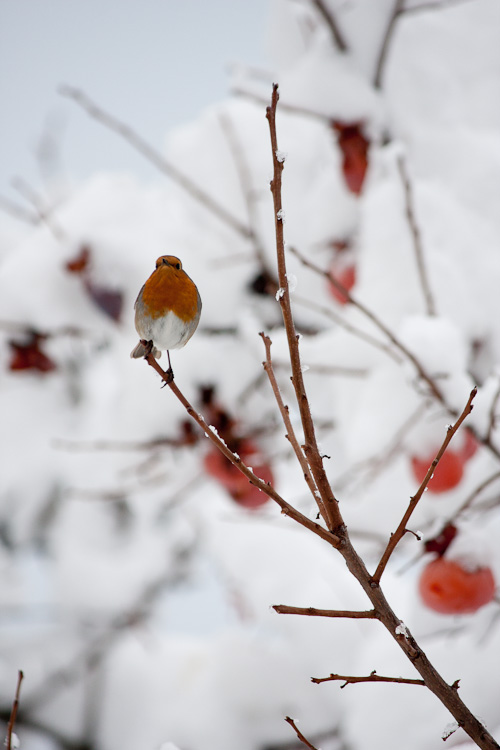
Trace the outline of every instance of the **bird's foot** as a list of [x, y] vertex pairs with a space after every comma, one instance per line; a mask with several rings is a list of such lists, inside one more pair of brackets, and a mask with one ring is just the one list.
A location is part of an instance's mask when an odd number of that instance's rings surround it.
[[166, 372], [164, 372], [164, 382], [162, 386], [161, 385], [162, 388], [174, 381], [174, 375], [173, 371], [171, 367], [170, 366]]

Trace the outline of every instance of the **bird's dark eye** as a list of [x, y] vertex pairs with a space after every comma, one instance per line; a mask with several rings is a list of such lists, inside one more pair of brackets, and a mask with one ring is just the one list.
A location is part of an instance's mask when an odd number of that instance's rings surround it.
[[181, 264], [179, 262], [175, 264], [175, 268], [178, 270], [182, 269], [181, 268]]

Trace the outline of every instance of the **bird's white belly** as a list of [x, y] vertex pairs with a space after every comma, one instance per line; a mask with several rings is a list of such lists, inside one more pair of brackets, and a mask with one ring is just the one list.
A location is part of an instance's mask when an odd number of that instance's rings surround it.
[[182, 320], [171, 311], [164, 316], [154, 319], [150, 318], [141, 324], [139, 333], [141, 337], [147, 341], [152, 340], [155, 346], [161, 350], [169, 350], [183, 347], [187, 342], [190, 337], [191, 331], [191, 326]]

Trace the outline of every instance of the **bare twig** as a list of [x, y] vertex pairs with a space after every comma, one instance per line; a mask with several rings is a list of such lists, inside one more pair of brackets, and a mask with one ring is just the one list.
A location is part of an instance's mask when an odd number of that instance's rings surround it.
[[268, 377], [277, 403], [286, 429], [286, 436], [289, 441], [300, 464], [307, 485], [315, 501], [318, 505], [325, 522], [329, 521], [321, 498], [314, 480], [311, 474], [307, 461], [298, 441], [290, 419], [288, 406], [284, 404], [272, 365], [271, 354], [271, 339], [262, 332], [261, 336], [264, 342], [266, 353], [266, 361], [263, 363], [264, 369]]
[[300, 260], [302, 264], [318, 273], [326, 278], [344, 294], [349, 302], [368, 318], [414, 366], [420, 378], [427, 383], [433, 396], [442, 403], [445, 403], [444, 397], [434, 380], [425, 370], [417, 358], [374, 313], [356, 298], [327, 270], [322, 269], [301, 254], [296, 248], [290, 247], [289, 250]]
[[39, 216], [35, 214], [7, 198], [0, 195], [0, 209], [19, 220], [32, 225], [37, 225], [40, 221]]
[[271, 182], [274, 209], [278, 272], [280, 288], [277, 294], [281, 308], [287, 337], [292, 373], [292, 381], [295, 391], [305, 437], [304, 451], [326, 512], [330, 531], [336, 533], [345, 526], [337, 503], [323, 467], [323, 461], [317, 445], [314, 425], [311, 414], [303, 377], [297, 335], [292, 314], [285, 256], [283, 222], [283, 211], [281, 194], [284, 159], [278, 147], [276, 124], [276, 111], [279, 98], [278, 85], [274, 83], [271, 104], [265, 112], [269, 124], [273, 167], [273, 178]]
[[[254, 244], [254, 250], [260, 266], [271, 280], [273, 275], [257, 232], [257, 223], [255, 199], [255, 192], [252, 188], [252, 183], [250, 169], [244, 153], [243, 145], [239, 142], [237, 133], [232, 120], [226, 113], [221, 112], [219, 115], [219, 122], [227, 140], [228, 144], [236, 169], [242, 192], [246, 205], [249, 224]], [[277, 280], [273, 279], [275, 287], [274, 292], [278, 287]]]
[[302, 733], [297, 727], [295, 721], [291, 717], [287, 716], [285, 720], [294, 730], [299, 740], [307, 747], [311, 750], [318, 750]]
[[500, 381], [492, 401], [490, 408], [488, 428], [486, 433], [486, 437], [490, 442], [492, 437], [493, 431], [495, 427], [497, 417], [496, 416], [496, 410], [500, 396]]
[[[333, 310], [325, 305], [321, 305], [314, 301], [306, 299], [295, 293], [294, 300], [296, 304], [313, 310], [329, 318], [349, 333], [382, 351], [399, 364], [404, 360], [396, 353], [392, 347], [361, 329], [353, 325], [342, 316], [338, 314]], [[299, 252], [288, 246], [286, 248], [300, 258]], [[344, 288], [337, 280], [337, 284], [344, 289]]]
[[431, 316], [436, 315], [436, 308], [434, 299], [431, 290], [425, 262], [420, 229], [417, 222], [415, 213], [413, 191], [409, 178], [405, 161], [401, 155], [397, 160], [398, 169], [400, 174], [404, 190], [405, 198], [405, 212], [413, 239], [413, 243], [419, 277], [426, 305], [427, 314]]
[[423, 2], [418, 5], [410, 6], [402, 10], [402, 14], [406, 15], [426, 11], [436, 11], [472, 2], [477, 2], [477, 0], [436, 0], [432, 2]]
[[408, 530], [407, 527], [408, 522], [423, 494], [441, 458], [445, 452], [451, 440], [465, 419], [471, 412], [473, 407], [472, 403], [477, 393], [477, 389], [475, 387], [471, 392], [466, 405], [460, 416], [454, 424], [448, 427], [446, 436], [436, 456], [432, 462], [422, 482], [415, 495], [411, 498], [407, 509], [396, 531], [392, 534], [375, 572], [373, 579], [376, 583], [379, 583], [386, 566], [394, 550], [401, 539]]
[[375, 72], [373, 82], [374, 87], [380, 89], [382, 80], [383, 73], [396, 24], [399, 17], [403, 11], [405, 0], [395, 0], [394, 6], [390, 16], [382, 42], [375, 68]]
[[63, 241], [66, 237], [64, 230], [53, 217], [54, 209], [46, 207], [42, 198], [26, 181], [20, 178], [16, 178], [13, 182], [13, 186], [34, 208], [39, 218], [39, 222], [45, 224], [58, 242]]
[[408, 435], [414, 426], [416, 426], [427, 411], [429, 406], [425, 403], [419, 405], [397, 430], [393, 434], [389, 443], [384, 446], [381, 450], [367, 458], [356, 463], [349, 468], [341, 475], [336, 478], [334, 483], [336, 488], [337, 493], [349, 486], [356, 480], [359, 484], [364, 485], [371, 481], [399, 454], [404, 450], [404, 440]]
[[8, 723], [7, 728], [7, 733], [5, 742], [7, 750], [12, 750], [12, 741], [13, 733], [17, 715], [19, 704], [21, 684], [24, 676], [23, 671], [19, 670], [16, 690], [11, 712]]
[[467, 510], [468, 510], [478, 495], [485, 489], [496, 481], [500, 479], [500, 470], [492, 474], [477, 486], [466, 498], [454, 513], [452, 517], [449, 518], [445, 524], [443, 524], [443, 528], [457, 519]]
[[424, 11], [434, 11], [460, 4], [471, 2], [471, 0], [444, 0], [433, 2], [424, 2], [418, 5], [405, 7], [405, 0], [396, 0], [389, 19], [376, 63], [373, 84], [376, 88], [381, 88], [384, 70], [387, 60], [389, 50], [397, 22], [402, 15], [412, 14]]
[[252, 231], [220, 204], [209, 194], [197, 185], [193, 181], [167, 160], [130, 127], [113, 116], [100, 107], [82, 91], [71, 86], [65, 85], [59, 89], [61, 95], [76, 102], [93, 118], [120, 136], [136, 150], [144, 156], [163, 173], [175, 182], [193, 198], [244, 238], [253, 239]]
[[392, 677], [377, 675], [375, 671], [373, 671], [367, 676], [353, 676], [347, 675], [331, 674], [327, 677], [321, 678], [311, 678], [311, 681], [316, 684], [319, 684], [330, 681], [342, 681], [345, 683], [340, 686], [342, 690], [349, 684], [372, 682], [379, 682], [418, 685], [425, 686], [425, 681], [421, 679], [417, 679], [397, 677]]
[[[144, 621], [153, 605], [168, 586], [174, 586], [179, 580], [182, 575], [182, 569], [170, 563], [166, 570], [144, 587], [134, 604], [114, 617], [104, 631], [84, 645], [80, 653], [76, 655], [72, 661], [54, 671], [33, 691], [23, 701], [23, 714], [37, 710], [42, 705], [51, 700], [63, 690], [67, 690], [68, 686], [75, 683], [85, 674], [96, 669], [105, 657], [111, 647], [124, 632]], [[178, 551], [177, 556], [180, 565], [189, 552], [189, 547]]]
[[279, 614], [286, 614], [321, 617], [357, 619], [378, 619], [377, 614], [375, 610], [359, 611], [322, 609], [310, 607], [304, 608], [285, 605], [273, 605], [273, 609]]
[[[291, 114], [310, 118], [314, 120], [318, 120], [330, 126], [333, 117], [323, 113], [312, 110], [308, 108], [284, 102], [285, 103], [280, 104], [280, 110], [285, 111]], [[260, 105], [265, 105], [269, 102], [267, 98], [252, 91], [248, 91], [238, 86], [236, 86], [231, 89], [231, 93], [235, 96], [241, 97]]]
[[349, 49], [347, 43], [338, 25], [337, 20], [331, 8], [322, 0], [311, 0], [312, 4], [316, 7], [329, 29], [335, 44], [341, 52], [345, 52]]
[[[296, 248], [290, 247], [289, 249], [301, 262], [305, 266], [328, 279], [341, 290], [351, 304], [361, 312], [385, 335], [394, 346], [414, 367], [418, 376], [428, 387], [430, 395], [443, 405], [451, 417], [457, 418], [458, 414], [457, 410], [449, 404], [434, 378], [427, 372], [419, 360], [388, 327], [380, 320], [376, 314], [362, 303], [340, 284], [328, 271], [321, 268], [302, 255]], [[478, 441], [486, 447], [500, 461], [500, 450], [489, 436], [481, 436], [473, 426], [468, 426], [470, 431]]]
[[240, 470], [248, 479], [254, 485], [266, 494], [279, 505], [283, 514], [291, 518], [335, 547], [340, 543], [340, 539], [334, 534], [330, 532], [301, 513], [282, 498], [274, 488], [254, 474], [252, 470], [244, 464], [240, 457], [231, 451], [224, 442], [208, 424], [200, 413], [195, 410], [170, 377], [161, 367], [151, 353], [145, 358], [147, 362], [161, 377], [189, 414], [201, 428], [207, 437], [212, 441], [228, 460]]

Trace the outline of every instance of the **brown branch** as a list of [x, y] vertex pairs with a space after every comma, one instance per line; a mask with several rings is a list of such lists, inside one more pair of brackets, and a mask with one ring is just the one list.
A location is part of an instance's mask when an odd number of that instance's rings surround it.
[[492, 401], [490, 409], [489, 418], [488, 428], [486, 434], [487, 440], [491, 440], [496, 421], [496, 409], [500, 396], [500, 381]]
[[405, 160], [400, 156], [397, 160], [398, 169], [400, 174], [404, 190], [405, 198], [405, 211], [412, 236], [418, 272], [421, 285], [426, 305], [427, 314], [431, 316], [436, 315], [436, 308], [434, 299], [431, 290], [425, 262], [420, 229], [417, 222], [415, 213], [413, 191], [409, 178]]
[[[314, 120], [318, 120], [330, 126], [333, 118], [333, 114], [330, 116], [326, 114], [312, 110], [306, 107], [303, 107], [285, 102], [280, 103], [280, 110], [298, 116], [310, 118]], [[239, 96], [259, 105], [267, 105], [269, 100], [265, 97], [252, 91], [248, 91], [238, 86], [236, 86], [231, 88], [231, 94], [235, 96]]]
[[[328, 271], [321, 268], [306, 258], [295, 248], [289, 246], [289, 250], [297, 257], [304, 266], [325, 277], [341, 291], [346, 296], [347, 300], [375, 325], [389, 340], [394, 346], [414, 367], [419, 378], [426, 383], [433, 398], [440, 402], [452, 417], [457, 418], [458, 414], [457, 410], [448, 403], [435, 380], [425, 369], [419, 360], [377, 316], [340, 284]], [[500, 450], [488, 435], [482, 437], [473, 426], [468, 426], [470, 431], [478, 441], [486, 447], [500, 461]]]
[[285, 720], [294, 730], [299, 740], [307, 747], [311, 750], [318, 750], [302, 733], [297, 727], [295, 721], [291, 717], [287, 716]]
[[375, 610], [359, 611], [322, 609], [310, 607], [304, 608], [285, 605], [273, 605], [273, 609], [279, 614], [286, 614], [321, 617], [357, 619], [378, 619], [377, 614]]
[[130, 127], [107, 112], [90, 99], [83, 91], [68, 85], [62, 85], [58, 92], [64, 97], [72, 100], [84, 109], [91, 117], [122, 137], [130, 145], [191, 196], [195, 200], [206, 208], [245, 239], [253, 239], [252, 231], [220, 204], [208, 193], [198, 186], [175, 166], [168, 161], [136, 132]]
[[281, 195], [284, 160], [278, 148], [276, 125], [276, 111], [279, 98], [278, 85], [274, 83], [272, 95], [271, 106], [267, 107], [266, 116], [269, 124], [273, 167], [273, 178], [270, 185], [273, 198], [278, 271], [280, 288], [277, 295], [281, 307], [288, 345], [292, 374], [292, 383], [294, 387], [305, 438], [304, 452], [326, 511], [329, 530], [338, 535], [344, 528], [344, 523], [336, 500], [323, 467], [323, 461], [317, 445], [315, 431], [303, 377], [297, 335], [292, 314], [285, 256], [282, 199]]
[[408, 522], [423, 494], [441, 458], [445, 452], [450, 442], [467, 416], [471, 413], [473, 407], [472, 403], [477, 393], [477, 389], [475, 387], [471, 392], [466, 405], [460, 416], [454, 424], [448, 427], [446, 436], [436, 456], [432, 462], [422, 482], [415, 495], [411, 498], [407, 509], [396, 531], [392, 534], [375, 572], [372, 580], [378, 584], [389, 560], [397, 545], [407, 531], [407, 526]]
[[467, 497], [454, 513], [443, 526], [443, 528], [461, 516], [465, 511], [469, 509], [473, 502], [479, 494], [491, 484], [500, 479], [500, 470], [492, 474], [477, 486]]
[[403, 442], [410, 432], [419, 422], [423, 417], [428, 409], [428, 405], [424, 403], [419, 405], [414, 411], [401, 425], [393, 434], [389, 443], [384, 446], [381, 450], [367, 458], [355, 463], [342, 474], [336, 477], [334, 484], [337, 492], [351, 485], [356, 479], [361, 485], [365, 485], [369, 482], [373, 481], [395, 457], [403, 451]]
[[386, 64], [390, 45], [395, 29], [397, 20], [403, 11], [405, 0], [396, 0], [388, 22], [375, 67], [375, 72], [373, 82], [375, 88], [380, 89], [381, 85], [384, 68]]
[[[358, 581], [366, 594], [383, 625], [420, 674], [426, 685], [449, 711], [470, 737], [484, 750], [500, 749], [498, 745], [484, 726], [471, 712], [459, 697], [456, 689], [447, 684], [428, 659], [409, 631], [392, 610], [384, 595], [379, 583], [370, 575], [363, 561], [357, 553], [343, 524], [340, 512], [336, 507], [337, 515], [342, 525], [334, 529], [340, 536], [339, 551], [343, 557], [350, 572]], [[286, 329], [293, 374], [295, 379], [295, 368], [300, 365], [297, 340], [291, 316], [289, 293], [286, 276], [281, 206], [281, 176], [283, 165], [278, 158], [275, 117], [278, 98], [277, 86], [273, 86], [272, 105], [266, 110], [270, 128], [273, 162], [273, 180], [271, 184], [275, 214], [276, 243], [280, 285], [283, 294], [280, 300]], [[303, 425], [307, 443], [307, 419], [311, 417], [305, 393], [297, 386], [303, 381], [297, 379], [294, 384], [304, 418]], [[318, 451], [320, 473], [314, 473], [318, 466], [309, 460], [313, 476], [325, 502], [327, 497], [323, 493], [322, 477], [329, 488], [328, 481], [324, 473], [320, 456]], [[326, 502], [327, 510], [331, 509]], [[436, 388], [431, 378], [432, 385]], [[421, 369], [421, 365], [415, 360]]]
[[21, 684], [24, 676], [23, 671], [19, 670], [16, 690], [11, 712], [7, 726], [6, 745], [7, 750], [12, 750], [12, 738], [17, 715], [19, 703]]
[[251, 182], [251, 174], [247, 160], [245, 159], [243, 147], [239, 140], [232, 120], [226, 113], [220, 112], [218, 119], [225, 136], [234, 162], [242, 193], [245, 201], [250, 229], [254, 245], [254, 250], [259, 264], [261, 268], [266, 274], [275, 287], [274, 292], [278, 287], [277, 280], [273, 278], [273, 274], [270, 267], [256, 229], [257, 221], [255, 207], [255, 197]]
[[465, 4], [471, 2], [477, 2], [477, 0], [436, 0], [433, 2], [422, 2], [421, 4], [402, 9], [401, 14], [408, 15], [415, 13], [426, 11], [433, 11], [440, 10], [459, 5]]
[[335, 44], [340, 51], [344, 52], [348, 51], [348, 45], [339, 27], [335, 16], [333, 12], [326, 4], [323, 0], [311, 0], [312, 4], [316, 7], [329, 29]]
[[321, 678], [311, 678], [311, 681], [316, 684], [319, 684], [330, 681], [343, 681], [344, 684], [340, 685], [341, 689], [345, 688], [349, 684], [363, 683], [370, 682], [376, 682], [393, 683], [425, 686], [425, 681], [421, 679], [416, 679], [397, 677], [392, 677], [377, 675], [375, 671], [373, 671], [367, 676], [351, 676], [347, 675], [331, 674], [327, 677]]
[[[340, 315], [330, 308], [325, 305], [321, 305], [314, 301], [306, 299], [300, 296], [295, 294], [294, 299], [295, 303], [302, 306], [318, 312], [332, 320], [346, 331], [378, 349], [382, 350], [386, 354], [399, 364], [402, 362], [402, 358], [397, 354], [393, 350], [390, 346], [361, 329], [353, 325]], [[301, 259], [300, 254], [293, 247], [286, 248]], [[335, 279], [336, 284], [343, 293], [345, 288]], [[346, 289], [345, 293], [348, 294]]]
[[271, 339], [262, 332], [260, 334], [264, 342], [266, 353], [266, 360], [263, 364], [264, 369], [268, 377], [286, 429], [286, 436], [292, 447], [301, 467], [305, 481], [315, 500], [326, 523], [328, 523], [328, 518], [321, 498], [314, 480], [310, 472], [309, 466], [295, 434], [289, 414], [289, 410], [288, 406], [284, 404], [278, 384], [274, 372], [271, 357]]
[[444, 397], [434, 380], [425, 370], [417, 358], [394, 334], [374, 313], [356, 298], [328, 271], [320, 268], [302, 255], [296, 248], [290, 248], [290, 250], [301, 262], [305, 266], [326, 278], [345, 295], [349, 303], [355, 307], [379, 329], [404, 356], [407, 359], [412, 363], [421, 379], [426, 382], [433, 396], [442, 403], [446, 405]]
[[147, 362], [160, 376], [189, 414], [200, 427], [206, 435], [232, 464], [236, 466], [248, 479], [254, 485], [266, 494], [279, 505], [283, 514], [291, 518], [323, 539], [336, 548], [340, 543], [340, 538], [301, 513], [282, 498], [272, 486], [261, 479], [247, 466], [243, 462], [239, 456], [231, 451], [225, 443], [207, 423], [201, 414], [195, 410], [168, 374], [161, 367], [151, 353], [145, 358]]

